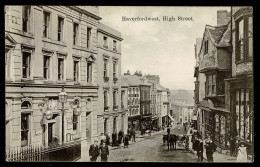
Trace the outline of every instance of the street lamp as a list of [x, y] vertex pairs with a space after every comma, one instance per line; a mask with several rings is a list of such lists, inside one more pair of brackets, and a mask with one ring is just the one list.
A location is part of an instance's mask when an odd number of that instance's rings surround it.
[[62, 144], [64, 144], [64, 105], [67, 101], [67, 98], [68, 96], [64, 89], [64, 86], [62, 86], [62, 89], [59, 95], [59, 101], [62, 105]]

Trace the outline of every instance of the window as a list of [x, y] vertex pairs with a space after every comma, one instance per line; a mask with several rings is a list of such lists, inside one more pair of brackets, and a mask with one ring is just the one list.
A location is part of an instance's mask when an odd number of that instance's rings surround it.
[[241, 20], [238, 24], [238, 39], [237, 43], [238, 47], [238, 60], [243, 60], [244, 56], [244, 20]]
[[124, 108], [124, 97], [125, 99], [124, 95], [125, 97], [125, 92], [123, 91], [121, 91], [121, 108]]
[[91, 36], [92, 38], [91, 34], [92, 36], [91, 32], [91, 28], [89, 27], [87, 27], [87, 48], [90, 48], [91, 46]]
[[77, 130], [78, 122], [78, 116], [73, 113], [73, 130]]
[[62, 17], [58, 17], [58, 41], [63, 41], [63, 31], [64, 19]]
[[113, 63], [113, 78], [117, 78], [117, 62], [115, 60]]
[[208, 40], [204, 42], [204, 54], [208, 53]]
[[117, 41], [113, 40], [113, 51], [117, 51]]
[[108, 77], [108, 74], [107, 76], [108, 70], [107, 72], [108, 68], [107, 70], [108, 66], [108, 59], [104, 59], [104, 77]]
[[117, 122], [116, 118], [113, 118], [113, 132], [116, 132], [117, 130]]
[[248, 36], [247, 42], [248, 40], [248, 57], [251, 58], [253, 57], [253, 21], [252, 17], [248, 17], [248, 26], [247, 24], [248, 28], [247, 27], [248, 32], [246, 33], [248, 33], [247, 38]]
[[31, 54], [27, 52], [23, 52], [22, 59], [23, 59], [22, 68], [22, 74], [23, 76], [21, 77], [28, 79], [29, 79], [30, 73], [30, 58]]
[[28, 145], [29, 143], [29, 114], [21, 114], [21, 146], [23, 147]]
[[43, 24], [43, 37], [48, 38], [49, 38], [50, 32], [50, 13], [49, 13], [45, 11], [43, 13], [43, 18], [44, 16], [43, 21], [44, 21]]
[[104, 93], [104, 106], [106, 111], [106, 107], [108, 110], [107, 106], [108, 108], [108, 92], [106, 90]]
[[104, 48], [108, 48], [108, 40], [106, 36], [103, 36], [103, 46]]
[[22, 20], [23, 18], [22, 22], [22, 26], [23, 32], [28, 32], [29, 31], [29, 27], [30, 15], [30, 6], [23, 6], [22, 9]]
[[236, 61], [251, 59], [252, 59], [253, 55], [253, 21], [252, 16], [246, 16], [242, 19], [241, 19], [236, 22]]
[[78, 44], [78, 31], [79, 25], [77, 23], [73, 23], [73, 44], [76, 45]]
[[113, 108], [116, 109], [117, 109], [117, 91], [113, 91]]
[[78, 60], [74, 60], [74, 82], [79, 82], [79, 61]]
[[43, 65], [43, 69], [44, 79], [46, 80], [50, 79], [50, 57], [48, 56], [44, 56]]
[[87, 82], [90, 83], [92, 82], [92, 62], [88, 61], [87, 62]]
[[104, 122], [104, 132], [106, 135], [107, 131], [107, 119], [105, 119]]
[[64, 79], [64, 59], [62, 58], [58, 58], [58, 79], [59, 81], [63, 81]]
[[207, 96], [211, 96], [216, 94], [216, 74], [210, 74], [212, 75], [208, 75], [206, 76], [206, 80], [205, 87], [206, 85], [205, 89], [206, 87], [206, 94]]

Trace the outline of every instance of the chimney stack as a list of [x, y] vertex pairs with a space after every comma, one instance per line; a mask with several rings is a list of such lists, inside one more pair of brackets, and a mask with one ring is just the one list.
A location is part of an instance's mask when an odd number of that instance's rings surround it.
[[222, 26], [227, 24], [230, 19], [229, 12], [228, 14], [227, 10], [220, 10], [218, 11], [217, 12], [217, 26]]

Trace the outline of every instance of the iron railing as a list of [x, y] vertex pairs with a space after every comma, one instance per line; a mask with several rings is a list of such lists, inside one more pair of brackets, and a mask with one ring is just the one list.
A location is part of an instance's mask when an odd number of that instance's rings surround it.
[[41, 144], [37, 145], [31, 145], [24, 147], [14, 147], [6, 151], [6, 161], [13, 162], [30, 162], [59, 161], [75, 161], [81, 158], [81, 142], [79, 141], [74, 141], [74, 142], [63, 144], [65, 145], [54, 145], [47, 147], [42, 146]]

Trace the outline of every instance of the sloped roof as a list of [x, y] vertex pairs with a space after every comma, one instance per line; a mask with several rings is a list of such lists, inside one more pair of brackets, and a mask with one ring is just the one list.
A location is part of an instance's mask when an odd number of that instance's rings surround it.
[[121, 85], [124, 86], [129, 86], [127, 78], [121, 78]]
[[[206, 24], [205, 29], [202, 42], [204, 41], [204, 37], [206, 32], [208, 32], [211, 40], [216, 47], [227, 47], [231, 45], [230, 37], [231, 33], [231, 26], [230, 21], [227, 25], [219, 26], [213, 26], [207, 25]], [[203, 45], [201, 45], [199, 53], [200, 55], [201, 50]]]
[[143, 77], [141, 77], [134, 75], [122, 75], [121, 80], [125, 80], [123, 81], [125, 82], [129, 85], [132, 86], [147, 85], [151, 85], [149, 84], [148, 83], [147, 81], [147, 84]]

